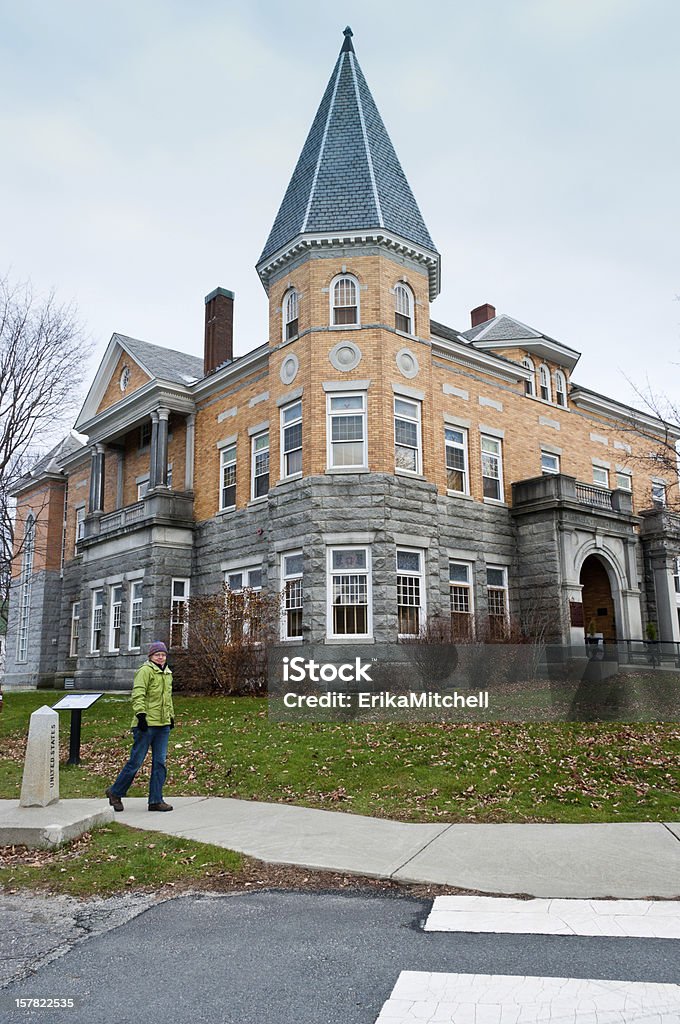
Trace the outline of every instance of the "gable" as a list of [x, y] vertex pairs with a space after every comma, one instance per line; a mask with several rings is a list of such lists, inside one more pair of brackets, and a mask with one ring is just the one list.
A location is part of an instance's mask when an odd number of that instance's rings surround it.
[[[115, 362], [103, 395], [96, 409], [97, 414], [120, 401], [148, 383], [152, 378], [129, 354], [117, 346], [117, 360], [114, 355]], [[127, 384], [124, 391], [120, 388], [122, 376], [127, 369]]]

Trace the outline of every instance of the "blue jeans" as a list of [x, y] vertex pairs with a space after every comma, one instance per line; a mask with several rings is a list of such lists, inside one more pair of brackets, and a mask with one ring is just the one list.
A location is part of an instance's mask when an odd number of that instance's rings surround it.
[[162, 802], [163, 798], [162, 791], [166, 776], [166, 761], [170, 730], [168, 726], [149, 726], [145, 732], [136, 727], [132, 729], [134, 740], [129, 759], [110, 788], [111, 795], [123, 798], [126, 794], [143, 763], [150, 747], [152, 751], [152, 766], [149, 789], [149, 804]]

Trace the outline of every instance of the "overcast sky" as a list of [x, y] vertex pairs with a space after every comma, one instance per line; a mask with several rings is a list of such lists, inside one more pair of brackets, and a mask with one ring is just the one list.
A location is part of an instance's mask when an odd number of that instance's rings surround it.
[[93, 343], [92, 375], [113, 331], [202, 355], [204, 296], [218, 284], [236, 291], [235, 350], [239, 355], [267, 340], [267, 299], [254, 269], [343, 41], [342, 29], [350, 23], [359, 60], [442, 260], [442, 293], [432, 307], [432, 318], [464, 331], [471, 309], [484, 301], [584, 353], [573, 377], [581, 384], [639, 406], [627, 378], [680, 402], [679, 133], [678, 128], [680, 5], [676, 0], [485, 0], [419, 4], [397, 0], [253, 2], [91, 1], [0, 0], [0, 140], [0, 270], [76, 301]]

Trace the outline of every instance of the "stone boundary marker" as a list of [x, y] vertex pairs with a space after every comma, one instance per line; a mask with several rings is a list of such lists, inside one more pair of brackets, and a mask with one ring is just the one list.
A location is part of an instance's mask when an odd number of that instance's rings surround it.
[[59, 714], [45, 705], [31, 713], [20, 801], [20, 807], [45, 807], [59, 801]]

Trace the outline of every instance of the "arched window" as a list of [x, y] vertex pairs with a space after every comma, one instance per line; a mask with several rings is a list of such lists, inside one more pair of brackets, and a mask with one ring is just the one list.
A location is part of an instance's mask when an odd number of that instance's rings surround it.
[[561, 370], [557, 370], [554, 375], [555, 387], [555, 399], [558, 406], [566, 407], [567, 403], [566, 395], [567, 393], [565, 374]]
[[24, 535], [18, 623], [17, 648], [17, 662], [25, 662], [27, 658], [27, 653], [29, 626], [33, 566], [35, 539], [35, 521], [33, 515], [29, 514], [26, 523]]
[[414, 333], [413, 308], [413, 296], [410, 289], [404, 283], [400, 283], [394, 288], [395, 304], [395, 328], [410, 335]]
[[524, 357], [521, 365], [532, 373], [531, 379], [525, 381], [525, 394], [531, 397], [535, 397], [535, 368], [533, 362], [529, 357]]
[[331, 325], [338, 325], [359, 324], [359, 289], [357, 280], [349, 275], [344, 275], [335, 279], [331, 287]]
[[551, 398], [550, 373], [548, 368], [544, 363], [539, 367], [540, 389], [540, 397], [542, 400], [550, 402]]
[[284, 326], [283, 335], [283, 340], [288, 341], [298, 336], [298, 308], [299, 304], [297, 291], [293, 288], [284, 295], [283, 312], [283, 322]]

